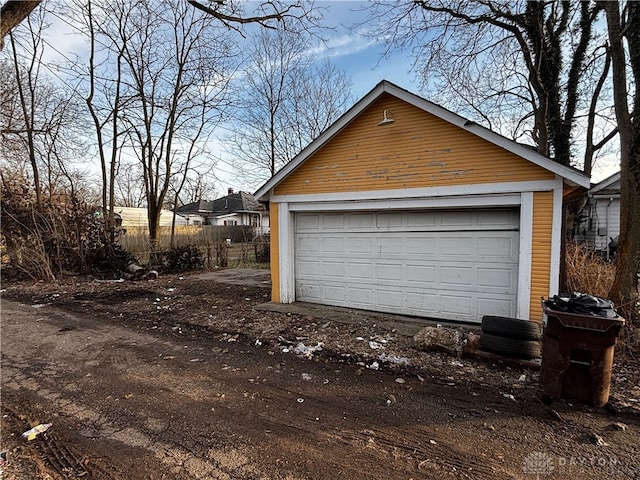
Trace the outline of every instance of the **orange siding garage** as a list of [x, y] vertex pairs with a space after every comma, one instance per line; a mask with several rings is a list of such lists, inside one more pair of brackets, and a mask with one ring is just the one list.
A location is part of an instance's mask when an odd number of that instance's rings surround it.
[[456, 115], [384, 80], [256, 192], [256, 198], [270, 201], [271, 217], [273, 301], [286, 303], [302, 301], [426, 317], [479, 323], [483, 315], [500, 315], [541, 321], [540, 297], [557, 293], [562, 219], [562, 191], [567, 186], [588, 187], [588, 177]]

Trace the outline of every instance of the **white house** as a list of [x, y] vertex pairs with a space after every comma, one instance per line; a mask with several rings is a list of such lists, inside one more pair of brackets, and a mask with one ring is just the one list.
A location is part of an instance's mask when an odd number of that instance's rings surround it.
[[189, 224], [198, 225], [208, 224], [229, 226], [246, 225], [255, 227], [257, 234], [269, 234], [269, 218], [268, 213], [264, 205], [260, 203], [249, 193], [241, 191], [236, 193], [230, 188], [227, 195], [212, 201], [200, 200], [175, 209], [177, 213], [187, 218]]
[[588, 200], [581, 212], [575, 238], [578, 242], [586, 244], [605, 253], [608, 259], [611, 254], [609, 246], [612, 240], [616, 241], [620, 231], [620, 172], [617, 172], [604, 180], [592, 186], [588, 193]]

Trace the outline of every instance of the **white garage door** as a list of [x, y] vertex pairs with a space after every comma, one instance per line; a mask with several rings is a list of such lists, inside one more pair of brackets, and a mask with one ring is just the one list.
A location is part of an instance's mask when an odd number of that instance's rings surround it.
[[474, 322], [480, 322], [482, 315], [515, 316], [519, 254], [518, 241], [519, 214], [517, 209], [474, 209], [457, 211], [439, 210], [403, 212], [297, 213], [295, 219], [295, 272], [296, 300], [331, 305], [386, 312]]

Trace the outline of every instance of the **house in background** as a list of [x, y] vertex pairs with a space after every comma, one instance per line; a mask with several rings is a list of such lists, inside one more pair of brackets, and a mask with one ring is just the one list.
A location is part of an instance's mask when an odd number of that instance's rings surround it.
[[268, 213], [264, 205], [260, 203], [249, 193], [241, 191], [234, 194], [233, 189], [229, 188], [228, 195], [212, 201], [200, 200], [177, 208], [175, 212], [188, 219], [188, 224], [197, 225], [248, 225], [256, 228], [256, 234], [260, 235], [269, 233], [269, 220]]
[[611, 257], [613, 253], [610, 249], [610, 244], [614, 241], [616, 246], [620, 230], [620, 172], [617, 172], [604, 180], [592, 186], [588, 192], [588, 199], [581, 212], [575, 235], [575, 240], [580, 243], [586, 244], [595, 249], [605, 253], [607, 259]]
[[564, 201], [578, 189], [591, 186], [585, 173], [569, 168], [384, 80], [319, 136], [254, 194], [257, 200], [270, 202], [272, 301], [283, 303], [301, 301], [383, 312], [479, 323], [485, 314], [541, 321], [543, 316], [539, 298], [558, 294]]
[[[147, 208], [125, 207], [114, 207], [114, 213], [122, 219], [122, 228], [137, 227], [148, 227]], [[162, 209], [160, 217], [160, 226], [171, 226], [173, 221], [173, 211]], [[175, 220], [175, 225], [187, 225], [187, 219], [177, 214]]]

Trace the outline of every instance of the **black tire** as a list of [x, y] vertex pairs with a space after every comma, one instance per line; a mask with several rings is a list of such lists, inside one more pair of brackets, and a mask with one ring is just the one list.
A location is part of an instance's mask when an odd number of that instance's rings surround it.
[[537, 322], [519, 319], [496, 316], [491, 316], [487, 315], [482, 317], [482, 331], [491, 334], [509, 338], [525, 340], [541, 340], [542, 336], [542, 324]]
[[541, 342], [537, 340], [526, 340], [509, 338], [482, 332], [480, 341], [483, 348], [488, 351], [510, 357], [525, 359], [537, 358], [541, 356]]

